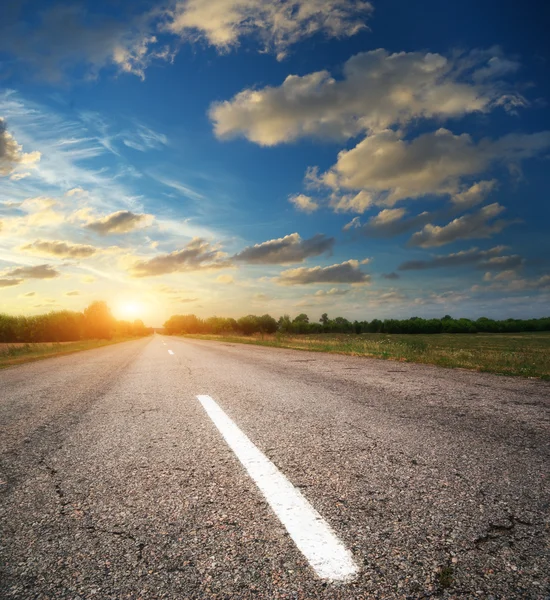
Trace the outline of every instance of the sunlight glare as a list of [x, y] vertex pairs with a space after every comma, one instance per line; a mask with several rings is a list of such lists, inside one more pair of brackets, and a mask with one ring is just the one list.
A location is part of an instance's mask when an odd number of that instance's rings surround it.
[[122, 319], [127, 320], [133, 320], [139, 318], [143, 311], [143, 307], [137, 302], [130, 301], [121, 303], [117, 308], [117, 313]]

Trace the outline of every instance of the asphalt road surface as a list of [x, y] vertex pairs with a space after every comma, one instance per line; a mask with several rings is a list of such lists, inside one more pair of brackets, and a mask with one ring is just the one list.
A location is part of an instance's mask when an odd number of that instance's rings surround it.
[[[291, 599], [428, 598], [550, 598], [549, 384], [430, 366], [157, 336], [11, 368], [0, 372], [0, 598], [5, 599], [86, 599], [287, 598]], [[316, 552], [327, 554], [317, 564]]]

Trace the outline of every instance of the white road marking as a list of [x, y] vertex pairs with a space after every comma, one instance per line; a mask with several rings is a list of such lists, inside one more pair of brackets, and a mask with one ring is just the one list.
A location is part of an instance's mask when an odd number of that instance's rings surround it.
[[226, 414], [210, 396], [198, 394], [197, 398], [228, 444], [256, 484], [275, 513], [287, 530], [292, 539], [320, 578], [333, 581], [348, 581], [354, 578], [359, 570], [350, 552], [338, 538], [330, 526], [312, 506], [302, 494], [250, 440]]
[[174, 355], [174, 352], [173, 351], [169, 349], [168, 352], [169, 354]]

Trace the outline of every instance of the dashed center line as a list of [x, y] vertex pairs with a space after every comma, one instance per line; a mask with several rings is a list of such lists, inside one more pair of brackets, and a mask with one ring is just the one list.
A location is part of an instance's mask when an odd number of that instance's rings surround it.
[[264, 496], [270, 506], [282, 523], [297, 546], [320, 578], [332, 581], [348, 581], [354, 578], [359, 570], [350, 552], [338, 538], [330, 526], [312, 506], [303, 495], [250, 440], [226, 414], [210, 396], [198, 394], [197, 398], [226, 441]]
[[174, 355], [174, 352], [173, 351], [169, 349], [168, 352], [169, 354]]

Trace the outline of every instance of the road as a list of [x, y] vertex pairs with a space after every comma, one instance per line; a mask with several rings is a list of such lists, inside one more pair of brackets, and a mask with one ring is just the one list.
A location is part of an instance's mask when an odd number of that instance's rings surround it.
[[[157, 336], [11, 368], [0, 372], [0, 597], [4, 599], [85, 599], [287, 598], [291, 599], [428, 598], [550, 598], [549, 513], [550, 384], [414, 364]], [[293, 527], [310, 527], [310, 517], [334, 537], [317, 545], [340, 553], [323, 573]], [[330, 569], [348, 559], [346, 574], [338, 578]]]

